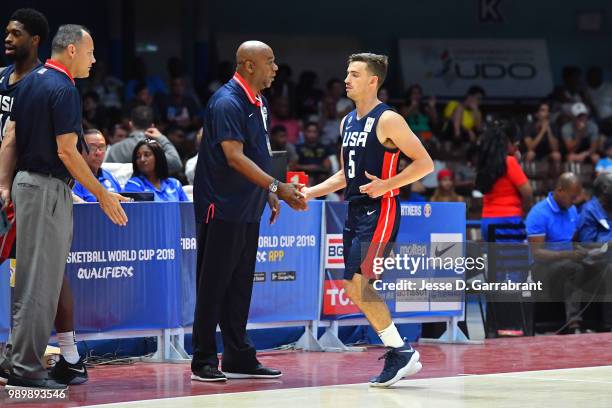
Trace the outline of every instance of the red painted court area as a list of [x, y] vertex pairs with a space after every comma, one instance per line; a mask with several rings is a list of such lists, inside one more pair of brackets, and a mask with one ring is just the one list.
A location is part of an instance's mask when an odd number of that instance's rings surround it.
[[[261, 353], [259, 357], [263, 364], [282, 369], [285, 374], [278, 380], [229, 380], [225, 383], [202, 383], [190, 381], [190, 364], [168, 364], [138, 363], [128, 366], [107, 366], [90, 369], [90, 380], [87, 384], [70, 387], [66, 401], [32, 403], [11, 401], [3, 390], [0, 402], [2, 406], [31, 407], [68, 407], [197, 395], [214, 394], [361, 383], [366, 382], [380, 371], [383, 363], [377, 359], [385, 352], [381, 347], [370, 347], [364, 352], [338, 353], [317, 353], [296, 351]], [[483, 345], [417, 345], [424, 367], [421, 372], [412, 378], [429, 378], [455, 376], [463, 374], [485, 374], [612, 365], [612, 333], [563, 336], [548, 336], [508, 339], [487, 340]]]

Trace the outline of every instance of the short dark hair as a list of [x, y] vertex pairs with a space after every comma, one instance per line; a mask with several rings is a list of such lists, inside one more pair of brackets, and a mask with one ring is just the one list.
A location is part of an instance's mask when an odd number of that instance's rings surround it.
[[486, 94], [485, 90], [481, 87], [477, 85], [473, 85], [468, 89], [467, 94], [468, 96], [472, 96], [480, 94], [480, 95], [485, 96]]
[[271, 135], [274, 135], [281, 132], [285, 132], [286, 134], [287, 130], [286, 127], [283, 125], [277, 125], [273, 127], [272, 128], [270, 132]]
[[148, 87], [146, 83], [142, 82], [139, 82], [135, 85], [134, 92], [135, 95], [146, 89], [148, 90]]
[[370, 53], [357, 53], [349, 56], [348, 60], [348, 64], [355, 62], [366, 62], [367, 68], [371, 73], [373, 75], [378, 77], [378, 88], [380, 88], [386, 79], [388, 67], [388, 58], [386, 55], [382, 55]]
[[83, 136], [86, 136], [92, 134], [99, 134], [103, 136], [103, 132], [96, 128], [91, 128], [84, 130]]
[[40, 12], [31, 8], [23, 8], [15, 11], [10, 18], [10, 21], [16, 21], [20, 22], [31, 36], [39, 36], [41, 44], [47, 40], [49, 36], [49, 25], [45, 16]]
[[331, 90], [334, 84], [338, 83], [342, 85], [343, 83], [340, 79], [336, 78], [332, 78], [328, 80], [326, 84], [326, 89]]
[[317, 131], [320, 131], [320, 127], [318, 123], [313, 121], [308, 121], [304, 126], [304, 130], [305, 130], [311, 126], [315, 126], [317, 129]]
[[155, 172], [157, 177], [161, 180], [169, 178], [169, 173], [167, 161], [164, 151], [160, 144], [156, 141], [152, 139], [147, 138], [138, 142], [133, 151], [132, 157], [133, 171], [133, 176], [139, 176], [143, 175], [139, 170], [137, 166], [137, 153], [141, 146], [146, 145], [150, 148], [155, 158]]
[[67, 24], [59, 27], [59, 28], [52, 41], [52, 53], [58, 53], [63, 51], [71, 44], [75, 45], [81, 41], [83, 37], [83, 32], [90, 33], [88, 29], [81, 25], [71, 24]]
[[146, 106], [138, 106], [131, 110], [130, 118], [132, 125], [135, 129], [144, 130], [152, 126], [153, 122], [153, 111], [150, 107]]

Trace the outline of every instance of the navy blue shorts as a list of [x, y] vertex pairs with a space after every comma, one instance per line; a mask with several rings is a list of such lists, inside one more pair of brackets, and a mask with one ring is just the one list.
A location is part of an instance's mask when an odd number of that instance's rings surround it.
[[376, 277], [372, 269], [372, 265], [374, 257], [385, 257], [391, 248], [389, 244], [395, 241], [399, 228], [401, 212], [399, 198], [395, 196], [378, 200], [372, 200], [356, 202], [349, 202], [348, 214], [343, 232], [344, 262], [345, 266], [344, 279], [351, 280], [355, 273], [361, 273], [365, 278], [372, 279]]

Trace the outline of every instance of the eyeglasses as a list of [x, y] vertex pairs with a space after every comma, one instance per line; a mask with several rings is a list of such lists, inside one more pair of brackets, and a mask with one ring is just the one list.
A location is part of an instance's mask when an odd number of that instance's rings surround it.
[[88, 144], [87, 146], [90, 153], [104, 152], [108, 151], [107, 150], [107, 146], [105, 145], [90, 145]]

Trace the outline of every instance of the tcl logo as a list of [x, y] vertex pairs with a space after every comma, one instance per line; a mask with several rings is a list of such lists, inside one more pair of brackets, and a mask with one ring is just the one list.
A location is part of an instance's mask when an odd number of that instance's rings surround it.
[[359, 313], [359, 309], [348, 297], [343, 286], [343, 280], [326, 280], [324, 283], [324, 292], [323, 313], [326, 315], [335, 315]]

